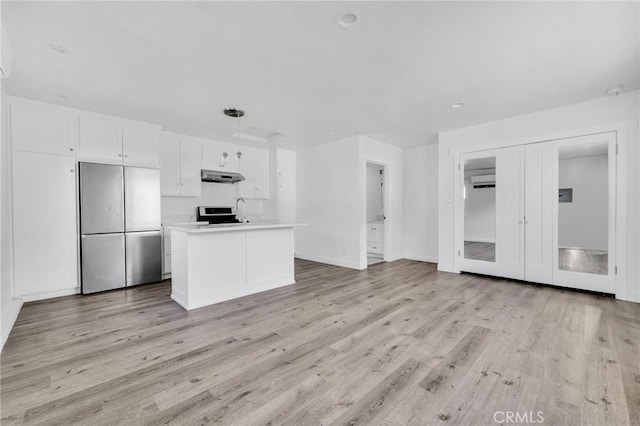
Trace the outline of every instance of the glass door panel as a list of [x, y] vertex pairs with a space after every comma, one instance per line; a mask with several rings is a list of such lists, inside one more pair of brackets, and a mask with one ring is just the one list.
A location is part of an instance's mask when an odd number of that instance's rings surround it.
[[569, 139], [555, 142], [556, 146], [555, 215], [556, 219], [554, 283], [596, 291], [614, 292], [613, 270], [612, 263], [613, 255], [614, 217], [615, 141], [615, 134], [601, 134]]
[[480, 158], [468, 159], [464, 161], [464, 180], [463, 195], [464, 217], [464, 258], [479, 261], [496, 262], [496, 157]]

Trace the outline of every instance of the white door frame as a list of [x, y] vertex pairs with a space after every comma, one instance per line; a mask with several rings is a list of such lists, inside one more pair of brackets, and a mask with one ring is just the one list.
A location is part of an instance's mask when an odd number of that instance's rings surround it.
[[364, 187], [362, 191], [363, 196], [362, 199], [363, 220], [361, 224], [361, 241], [360, 269], [367, 269], [368, 265], [367, 246], [368, 246], [367, 235], [367, 227], [368, 223], [367, 210], [367, 164], [379, 166], [383, 168], [383, 202], [384, 206], [383, 210], [384, 218], [383, 222], [384, 236], [383, 260], [386, 262], [390, 260], [391, 256], [391, 246], [390, 242], [392, 233], [390, 224], [394, 222], [391, 212], [389, 201], [390, 197], [389, 193], [390, 189], [390, 174], [391, 164], [372, 160], [365, 160], [363, 169], [364, 179]]

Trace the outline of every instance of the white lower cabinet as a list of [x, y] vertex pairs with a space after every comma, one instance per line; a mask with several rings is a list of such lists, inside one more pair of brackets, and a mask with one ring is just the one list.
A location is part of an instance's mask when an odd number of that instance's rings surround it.
[[384, 223], [380, 222], [367, 222], [367, 253], [372, 254], [379, 255], [383, 255], [384, 251]]
[[163, 244], [162, 248], [163, 256], [163, 265], [162, 263], [163, 278], [167, 278], [171, 273], [171, 236], [170, 232], [165, 225], [163, 227]]
[[66, 156], [14, 151], [12, 160], [13, 178], [14, 265], [15, 296], [26, 296], [43, 295], [70, 292], [78, 286], [77, 271], [76, 208], [76, 175], [75, 158]]

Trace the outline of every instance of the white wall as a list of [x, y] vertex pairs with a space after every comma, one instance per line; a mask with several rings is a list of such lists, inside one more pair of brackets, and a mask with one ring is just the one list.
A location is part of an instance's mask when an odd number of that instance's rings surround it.
[[297, 152], [297, 186], [296, 190], [297, 206], [297, 221], [307, 225], [296, 229], [296, 256], [302, 258], [357, 269], [367, 268], [366, 249], [366, 162], [384, 163], [387, 173], [385, 179], [388, 189], [385, 229], [385, 260], [392, 261], [403, 257], [403, 152], [401, 148], [362, 136], [355, 136]]
[[558, 203], [558, 243], [561, 248], [581, 248], [591, 250], [607, 250], [608, 246], [608, 156], [594, 156], [578, 158], [565, 159], [559, 160], [559, 188], [573, 188], [573, 203]]
[[[637, 147], [632, 145], [638, 143], [638, 118], [639, 92], [635, 91], [615, 96], [611, 96], [581, 103], [441, 133], [439, 138], [439, 269], [456, 272], [454, 265], [455, 246], [454, 241], [454, 171], [456, 167], [454, 160], [456, 151], [462, 149], [484, 149], [557, 139], [619, 129], [619, 142], [623, 142], [637, 153]], [[619, 284], [622, 288], [618, 291], [618, 283], [616, 294], [640, 302], [640, 283], [631, 277], [639, 277], [638, 266], [640, 257], [637, 246], [637, 237], [633, 236], [626, 241], [627, 259], [620, 259], [619, 276], [630, 277]], [[627, 194], [640, 191], [640, 181], [635, 170], [640, 166], [640, 156], [626, 154], [628, 174], [625, 181]], [[638, 207], [636, 200], [626, 203], [626, 229], [638, 229]], [[624, 161], [621, 156], [617, 163]]]
[[404, 150], [404, 173], [403, 177], [404, 191], [404, 257], [410, 259], [431, 262], [438, 262], [438, 144], [432, 144]]
[[0, 350], [4, 345], [22, 305], [22, 301], [13, 297], [12, 244], [11, 238], [12, 232], [12, 207], [9, 153], [8, 106], [3, 83], [0, 79], [0, 90], [1, 94], [0, 105], [0, 115], [1, 119], [0, 130], [1, 145], [0, 156], [0, 280]]
[[296, 257], [358, 269], [360, 268], [360, 248], [359, 237], [361, 225], [361, 200], [359, 180], [360, 173], [359, 150], [359, 137], [355, 136], [297, 152], [297, 159], [296, 175], [297, 221], [306, 225], [295, 229]]
[[376, 221], [381, 220], [384, 213], [382, 191], [381, 183], [383, 183], [383, 174], [379, 173], [383, 171], [383, 167], [375, 164], [368, 163], [366, 166], [367, 200], [367, 221]]

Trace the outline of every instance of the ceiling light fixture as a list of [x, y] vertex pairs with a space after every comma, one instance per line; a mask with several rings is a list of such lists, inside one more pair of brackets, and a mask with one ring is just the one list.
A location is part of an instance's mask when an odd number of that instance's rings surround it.
[[48, 45], [48, 48], [57, 53], [65, 55], [70, 55], [70, 51], [62, 46], [56, 45], [50, 44], [52, 45]]
[[345, 29], [352, 26], [354, 24], [355, 24], [358, 19], [357, 15], [353, 13], [345, 13], [340, 16], [338, 20], [339, 24]]
[[455, 103], [450, 105], [451, 108], [455, 109], [460, 108], [464, 106], [464, 103], [460, 102], [459, 103]]
[[623, 90], [623, 86], [621, 85], [619, 86], [617, 86], [608, 90], [607, 90], [606, 94], [609, 95], [615, 96], [619, 95], [622, 91]]
[[230, 117], [237, 118], [243, 117], [246, 113], [242, 110], [237, 108], [225, 108], [223, 111], [225, 115]]

